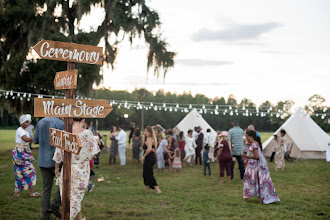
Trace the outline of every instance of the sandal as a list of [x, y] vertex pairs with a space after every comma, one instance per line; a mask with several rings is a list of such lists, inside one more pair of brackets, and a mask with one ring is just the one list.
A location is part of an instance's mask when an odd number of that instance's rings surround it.
[[18, 193], [14, 193], [13, 196], [18, 197], [20, 197], [22, 195]]
[[30, 197], [41, 197], [41, 194], [37, 192], [33, 192], [35, 193], [30, 193]]

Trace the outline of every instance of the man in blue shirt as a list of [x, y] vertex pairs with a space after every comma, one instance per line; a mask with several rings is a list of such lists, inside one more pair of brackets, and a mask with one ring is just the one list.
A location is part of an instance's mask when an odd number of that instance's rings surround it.
[[[236, 121], [235, 120], [232, 124], [233, 128], [232, 128], [228, 131], [228, 135], [234, 149], [232, 152], [233, 157], [236, 159], [239, 165], [240, 175], [241, 179], [243, 179], [245, 171], [243, 160], [241, 156], [243, 153], [244, 146], [243, 141], [244, 132], [242, 128], [239, 127], [239, 123]], [[231, 179], [233, 179], [234, 169], [235, 161], [232, 161], [231, 170]]]
[[54, 171], [55, 167], [55, 161], [52, 159], [55, 151], [55, 147], [49, 145], [50, 141], [49, 134], [49, 128], [53, 128], [61, 130], [64, 130], [64, 122], [56, 117], [47, 117], [42, 119], [37, 123], [33, 139], [34, 144], [39, 144], [39, 148], [38, 165], [40, 169], [43, 181], [43, 190], [41, 202], [42, 204], [42, 218], [45, 220], [51, 219], [50, 213], [55, 213], [56, 217], [61, 218], [61, 213], [59, 209], [61, 202], [60, 192], [58, 188], [54, 199], [50, 205], [51, 192], [55, 175]]

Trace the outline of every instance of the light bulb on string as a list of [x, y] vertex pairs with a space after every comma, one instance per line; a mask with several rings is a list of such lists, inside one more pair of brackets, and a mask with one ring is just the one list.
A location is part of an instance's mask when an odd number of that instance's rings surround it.
[[203, 105], [202, 108], [205, 109], [205, 105]]
[[218, 105], [216, 105], [215, 109], [218, 110]]
[[28, 94], [28, 97], [31, 98], [31, 94]]
[[153, 105], [152, 101], [150, 104], [151, 108]]
[[166, 104], [164, 102], [163, 107], [166, 107]]
[[20, 93], [17, 93], [17, 97], [20, 97]]
[[229, 110], [233, 109], [232, 108], [231, 104], [229, 107]]
[[156, 107], [155, 105], [154, 110], [157, 111], [157, 106]]
[[177, 112], [177, 108], [175, 108], [174, 111]]
[[177, 108], [179, 108], [179, 104], [177, 102], [176, 107]]
[[169, 110], [171, 113], [173, 109], [172, 108], [171, 106]]
[[192, 107], [191, 103], [189, 106], [190, 110]]
[[167, 108], [165, 106], [164, 111], [167, 111]]
[[242, 110], [245, 110], [245, 106], [244, 107], [243, 105]]
[[27, 101], [30, 101], [30, 98], [27, 98]]

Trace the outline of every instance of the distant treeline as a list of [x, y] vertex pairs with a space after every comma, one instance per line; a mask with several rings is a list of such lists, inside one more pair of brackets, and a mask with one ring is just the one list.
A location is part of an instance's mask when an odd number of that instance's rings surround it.
[[[269, 114], [263, 117], [257, 116], [254, 114], [251, 116], [244, 116], [240, 113], [239, 115], [234, 114], [231, 116], [228, 112], [225, 116], [222, 113], [217, 115], [208, 113], [201, 116], [216, 130], [227, 130], [231, 128], [231, 124], [233, 120], [237, 120], [240, 124], [242, 128], [246, 128], [249, 124], [253, 124], [258, 131], [274, 131], [282, 125], [288, 117], [294, 102], [290, 100], [286, 100], [273, 104], [269, 101], [266, 101], [257, 107], [251, 100], [245, 98], [239, 103], [232, 94], [226, 99], [223, 97], [217, 97], [213, 99], [209, 98], [202, 94], [198, 94], [194, 96], [190, 93], [177, 94], [160, 90], [155, 93], [150, 92], [144, 89], [137, 89], [132, 92], [122, 91], [114, 91], [106, 89], [100, 89], [91, 91], [89, 98], [97, 99], [131, 101], [163, 103], [194, 104], [209, 104], [222, 106], [227, 105], [227, 107], [219, 107], [219, 109], [227, 108], [232, 105], [233, 110], [238, 109], [254, 107], [264, 111], [271, 107], [271, 112], [276, 112], [281, 111], [282, 116], [277, 118], [274, 113], [272, 117]], [[159, 124], [165, 128], [172, 128], [177, 124], [188, 114], [180, 111], [168, 111], [160, 110], [156, 111], [152, 109], [148, 110], [138, 110], [132, 106], [129, 110], [122, 105], [118, 109], [118, 105], [114, 105], [113, 110], [106, 118], [97, 120], [99, 130], [109, 130], [111, 126], [115, 126], [124, 125], [127, 129], [131, 122], [135, 122], [136, 127], [142, 128], [142, 114], [143, 116], [143, 126]], [[322, 105], [325, 101], [320, 95], [314, 95], [309, 100], [309, 105], [305, 106], [305, 110], [309, 113], [325, 113], [329, 114], [330, 108]], [[5, 105], [0, 106], [1, 116], [0, 126], [9, 126], [18, 125], [17, 120], [18, 114], [9, 113]], [[329, 119], [329, 115], [323, 119], [319, 116], [311, 116], [326, 132], [330, 132]], [[87, 123], [92, 120], [96, 124], [96, 119], [86, 119]], [[32, 109], [27, 113], [34, 113]], [[38, 119], [35, 119], [34, 122], [35, 124]], [[123, 117], [127, 114], [128, 118]]]

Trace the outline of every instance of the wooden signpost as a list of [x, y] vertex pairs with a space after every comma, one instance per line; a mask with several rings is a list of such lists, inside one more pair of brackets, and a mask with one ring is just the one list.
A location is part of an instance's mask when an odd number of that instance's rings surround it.
[[72, 71], [67, 71], [57, 72], [54, 80], [54, 84], [55, 90], [68, 89], [75, 89], [77, 85], [77, 78], [78, 70], [76, 69]]
[[33, 48], [40, 57], [44, 59], [67, 61], [67, 71], [59, 72], [55, 75], [54, 84], [55, 89], [66, 89], [66, 99], [42, 99], [36, 98], [34, 102], [34, 117], [65, 117], [65, 131], [61, 131], [54, 129], [50, 129], [50, 144], [56, 147], [59, 147], [64, 150], [63, 171], [62, 205], [62, 219], [69, 220], [70, 218], [70, 205], [71, 183], [71, 165], [72, 153], [79, 154], [81, 147], [80, 138], [76, 135], [72, 134], [72, 117], [89, 118], [104, 118], [111, 112], [112, 108], [106, 101], [100, 100], [73, 100], [73, 89], [76, 88], [77, 82], [77, 70], [75, 70], [75, 62], [102, 65], [103, 53], [103, 48], [94, 46], [45, 40], [42, 40]]
[[81, 142], [78, 135], [74, 134], [64, 131], [52, 128], [49, 129], [50, 145], [55, 147], [60, 148], [65, 151], [73, 153], [77, 155], [79, 155], [81, 148]]
[[94, 46], [86, 45], [71, 43], [62, 42], [46, 40], [42, 40], [37, 44], [33, 48], [40, 57], [44, 59], [57, 60], [61, 61], [85, 63], [102, 65], [103, 49], [102, 47], [98, 47]]
[[87, 118], [105, 118], [112, 110], [112, 108], [106, 100], [91, 100], [69, 99], [59, 99], [43, 98], [39, 98], [34, 100], [34, 117], [64, 117]]

